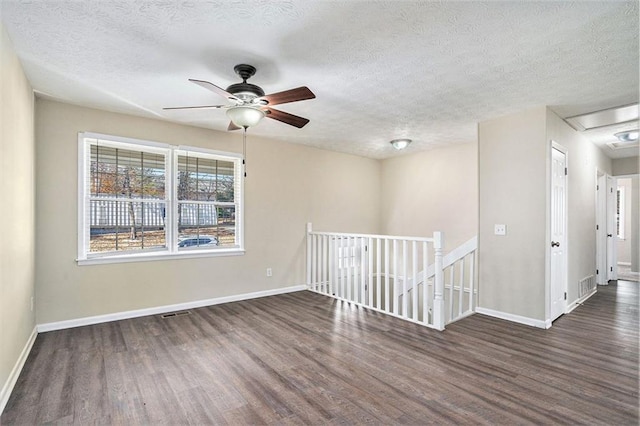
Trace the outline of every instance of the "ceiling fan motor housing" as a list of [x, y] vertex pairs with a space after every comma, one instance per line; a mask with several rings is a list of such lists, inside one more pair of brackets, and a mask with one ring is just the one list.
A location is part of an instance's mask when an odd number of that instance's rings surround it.
[[245, 95], [244, 98], [248, 98], [261, 97], [265, 95], [263, 89], [256, 85], [247, 82], [246, 80], [251, 77], [256, 73], [256, 68], [247, 64], [239, 64], [234, 67], [234, 71], [243, 79], [243, 82], [230, 85], [226, 90], [228, 92], [234, 95]]
[[227, 87], [226, 91], [236, 96], [241, 97], [238, 95], [249, 95], [252, 97], [261, 97], [265, 95], [265, 92], [259, 86], [245, 82], [233, 84]]

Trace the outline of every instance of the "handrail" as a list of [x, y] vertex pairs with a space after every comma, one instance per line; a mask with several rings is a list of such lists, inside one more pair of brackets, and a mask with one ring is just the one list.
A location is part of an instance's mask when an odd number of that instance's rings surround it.
[[[443, 268], [449, 267], [461, 259], [477, 250], [477, 236], [475, 236], [450, 252], [443, 256]], [[427, 267], [426, 279], [430, 278], [434, 276], [435, 272], [435, 265], [433, 263]], [[419, 271], [417, 276], [424, 277], [424, 271]], [[397, 279], [404, 279], [403, 275], [397, 275]], [[423, 283], [423, 279], [416, 283], [419, 284]], [[407, 290], [411, 290], [413, 284], [409, 284], [412, 286]], [[411, 282], [411, 277], [406, 281]]]
[[450, 266], [458, 260], [461, 259], [470, 254], [477, 249], [478, 244], [478, 240], [477, 236], [475, 236], [453, 250], [443, 257], [443, 267], [445, 268]]
[[310, 231], [309, 234], [321, 236], [351, 237], [354, 238], [372, 238], [386, 240], [404, 240], [420, 242], [434, 242], [434, 238], [424, 237], [398, 236], [371, 234], [342, 233], [332, 232], [324, 232]]

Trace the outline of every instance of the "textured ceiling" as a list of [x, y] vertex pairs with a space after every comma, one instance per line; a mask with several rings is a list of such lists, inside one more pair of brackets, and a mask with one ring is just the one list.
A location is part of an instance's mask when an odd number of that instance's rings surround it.
[[[438, 2], [420, 1], [190, 1], [166, 0], [144, 1], [0, 1], [0, 15], [34, 89], [42, 95], [72, 103], [223, 130], [229, 122], [222, 110], [162, 111], [165, 106], [219, 104], [225, 100], [189, 82], [188, 78], [207, 80], [223, 87], [239, 81], [232, 68], [239, 63], [253, 64], [259, 72], [249, 81], [272, 93], [307, 84], [318, 99], [283, 105], [279, 109], [309, 118], [312, 122], [300, 130], [269, 119], [248, 131], [253, 134], [375, 158], [398, 155], [387, 141], [406, 136], [415, 141], [405, 152], [416, 152], [447, 144], [476, 141], [477, 122], [545, 104], [564, 117], [639, 101], [638, 1], [569, 2], [535, 1]], [[612, 157], [620, 154], [605, 149]]]

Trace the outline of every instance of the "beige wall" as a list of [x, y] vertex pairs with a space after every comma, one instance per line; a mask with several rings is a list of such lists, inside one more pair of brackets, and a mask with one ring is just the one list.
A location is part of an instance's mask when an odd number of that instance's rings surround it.
[[631, 157], [616, 159], [612, 160], [612, 164], [613, 176], [620, 176], [625, 175], [636, 174], [640, 173], [639, 156]]
[[478, 174], [477, 143], [456, 145], [405, 156], [384, 160], [382, 164], [381, 187], [381, 233], [390, 235], [431, 236], [434, 231], [443, 231], [445, 238], [445, 253], [478, 234]]
[[[611, 160], [597, 147], [586, 140], [548, 108], [541, 107], [520, 113], [484, 122], [479, 124], [480, 246], [480, 295], [479, 306], [485, 308], [538, 320], [545, 320], [549, 317], [546, 297], [550, 270], [546, 259], [549, 222], [550, 167], [551, 141], [558, 143], [567, 150], [568, 178], [567, 182], [568, 260], [568, 305], [579, 298], [579, 281], [595, 273], [596, 238], [595, 229], [596, 190], [596, 169], [611, 174]], [[502, 223], [507, 225], [507, 235], [502, 237], [493, 235], [493, 224]]]
[[[479, 307], [544, 321], [545, 313], [545, 285], [546, 197], [546, 167], [547, 151], [545, 141], [546, 108], [541, 107], [479, 123]], [[494, 236], [494, 224], [506, 224], [507, 236]]]
[[558, 143], [568, 150], [567, 155], [567, 162], [569, 170], [567, 191], [568, 251], [568, 293], [567, 302], [571, 303], [579, 298], [579, 280], [595, 274], [596, 252], [596, 169], [610, 174], [612, 169], [612, 161], [596, 145], [591, 143], [568, 125], [551, 110], [547, 108], [547, 141], [552, 140]]
[[[199, 300], [305, 284], [304, 252], [305, 223], [312, 222], [317, 230], [371, 233], [379, 229], [379, 192], [380, 163], [375, 160], [253, 137], [249, 130], [247, 154], [247, 174], [245, 189], [245, 238], [246, 254], [242, 256], [175, 260], [88, 266], [76, 265], [77, 205], [77, 133], [88, 131], [241, 153], [241, 133], [220, 132], [36, 99], [37, 187], [37, 246], [36, 265], [37, 321], [43, 323]], [[273, 268], [273, 277], [266, 278], [266, 267]]]
[[4, 27], [0, 23], [0, 199], [0, 221], [3, 225], [0, 238], [0, 389], [4, 390], [0, 397], [0, 404], [8, 395], [6, 385], [12, 370], [19, 359], [21, 353], [35, 327], [35, 317], [31, 309], [31, 299], [34, 294], [34, 213], [35, 208], [34, 183], [34, 168], [35, 158], [33, 124], [34, 97], [32, 89], [23, 72]]

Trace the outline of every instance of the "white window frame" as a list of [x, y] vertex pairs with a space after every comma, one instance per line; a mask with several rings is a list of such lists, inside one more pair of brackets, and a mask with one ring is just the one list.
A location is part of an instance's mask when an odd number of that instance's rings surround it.
[[[245, 251], [244, 246], [244, 193], [243, 158], [241, 154], [204, 149], [198, 147], [180, 146], [144, 140], [81, 131], [78, 135], [78, 256], [76, 260], [79, 265], [149, 261], [168, 259], [243, 255]], [[90, 146], [92, 140], [98, 140], [100, 145], [137, 150], [165, 155], [165, 181], [166, 225], [166, 248], [158, 249], [151, 249], [147, 251], [90, 253], [90, 229], [88, 216], [90, 197], [87, 185], [90, 172]], [[194, 153], [200, 157], [234, 162], [234, 178], [238, 194], [234, 194], [236, 209], [235, 245], [230, 247], [178, 249], [178, 231], [177, 216], [178, 202], [176, 193], [178, 153], [183, 154], [185, 152]]]

